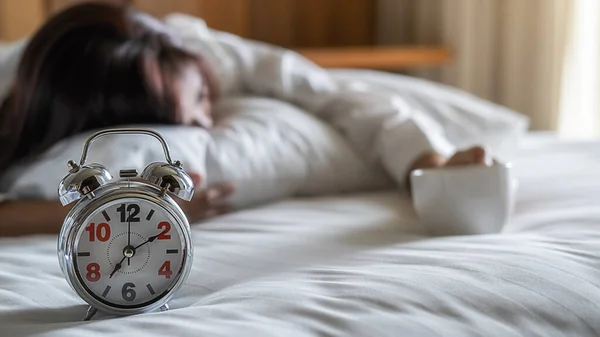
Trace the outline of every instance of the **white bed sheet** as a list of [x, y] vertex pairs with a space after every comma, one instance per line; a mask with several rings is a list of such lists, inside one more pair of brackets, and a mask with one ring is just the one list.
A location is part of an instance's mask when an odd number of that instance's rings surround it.
[[188, 282], [172, 302], [170, 311], [118, 318], [99, 317], [90, 322], [81, 322], [86, 306], [71, 290], [60, 273], [55, 252], [55, 237], [47, 236], [0, 240], [0, 336], [116, 336], [494, 336], [598, 336], [600, 332], [600, 143], [567, 143], [531, 136], [524, 144], [515, 166], [521, 185], [514, 219], [502, 235], [470, 237], [427, 238], [415, 218], [406, 195], [388, 192], [310, 199], [295, 199], [229, 215], [194, 227], [195, 264]]

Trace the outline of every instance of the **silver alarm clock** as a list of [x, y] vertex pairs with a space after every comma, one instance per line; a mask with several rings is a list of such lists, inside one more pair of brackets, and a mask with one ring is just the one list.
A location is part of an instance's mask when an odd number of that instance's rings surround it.
[[[166, 142], [157, 132], [144, 129], [111, 129], [94, 133], [85, 144], [80, 163], [69, 161], [69, 174], [60, 182], [59, 189], [60, 202], [64, 205], [77, 201], [64, 220], [58, 242], [58, 254], [61, 268], [68, 282], [78, 295], [90, 305], [85, 319], [89, 320], [99, 310], [110, 314], [127, 315], [169, 308], [167, 303], [188, 276], [192, 263], [193, 251], [190, 228], [185, 215], [172, 196], [188, 201], [192, 198], [194, 191], [192, 179], [185, 173], [179, 161], [172, 162]], [[121, 170], [118, 179], [113, 179], [109, 171], [100, 164], [86, 164], [87, 153], [92, 142], [99, 137], [114, 134], [142, 134], [151, 136], [161, 141], [166, 159], [165, 163], [159, 162], [148, 165], [139, 176], [137, 170]]]

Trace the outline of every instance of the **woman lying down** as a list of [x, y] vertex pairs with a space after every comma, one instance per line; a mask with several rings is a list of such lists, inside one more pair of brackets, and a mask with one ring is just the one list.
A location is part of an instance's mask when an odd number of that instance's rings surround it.
[[[86, 4], [70, 8], [49, 20], [31, 39], [22, 54], [14, 79], [0, 108], [1, 129], [0, 144], [0, 173], [6, 176], [11, 165], [38, 157], [60, 141], [85, 131], [124, 125], [139, 125], [174, 124], [205, 128], [212, 127], [211, 106], [220, 96], [219, 80], [213, 68], [202, 54], [184, 48], [183, 40], [161, 22], [129, 9], [97, 4]], [[447, 150], [437, 153], [436, 136], [427, 135], [427, 121], [414, 120], [400, 108], [393, 114], [379, 119], [380, 127], [390, 129], [396, 134], [389, 138], [399, 145], [390, 145], [399, 151], [388, 162], [399, 161], [395, 172], [389, 172], [401, 187], [406, 186], [406, 178], [411, 169], [484, 164], [485, 151], [479, 147], [453, 153]], [[22, 199], [6, 196], [0, 206], [0, 236], [11, 236], [58, 232], [68, 210], [57, 201]], [[298, 92], [298, 97], [290, 100], [330, 122], [347, 134], [353, 134], [341, 120], [361, 119], [355, 112], [345, 117], [339, 107], [325, 113], [316, 111], [332, 105], [344, 95], [337, 89], [320, 84], [320, 88], [301, 82], [283, 84], [274, 89], [248, 85], [244, 86], [245, 93], [260, 96], [286, 96], [283, 90]], [[236, 190], [234, 183], [222, 182], [197, 191], [192, 202], [181, 204], [191, 223], [229, 211], [227, 200]], [[402, 143], [426, 144], [413, 153], [402, 151]], [[241, 77], [252, 78], [252, 74], [242, 68]], [[256, 72], [265, 71], [265, 64], [254, 67]], [[192, 177], [199, 183], [202, 177], [190, 171]], [[247, 66], [242, 59], [240, 67]], [[296, 72], [304, 72], [300, 67]]]

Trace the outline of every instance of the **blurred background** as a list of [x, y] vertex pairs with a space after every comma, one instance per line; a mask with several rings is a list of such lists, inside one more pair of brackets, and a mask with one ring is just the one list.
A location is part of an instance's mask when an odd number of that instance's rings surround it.
[[[159, 17], [177, 11], [204, 18], [212, 28], [294, 49], [325, 67], [362, 68], [404, 73], [448, 84], [516, 110], [530, 117], [533, 130], [552, 130], [571, 138], [589, 138], [600, 137], [600, 12], [600, 2], [587, 0], [168, 0], [105, 0], [110, 2], [130, 4]], [[11, 41], [26, 38], [52, 13], [82, 0], [0, 0], [0, 41]]]

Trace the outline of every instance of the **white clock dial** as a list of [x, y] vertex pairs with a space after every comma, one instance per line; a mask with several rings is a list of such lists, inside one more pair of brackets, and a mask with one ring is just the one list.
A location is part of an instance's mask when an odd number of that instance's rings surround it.
[[99, 301], [111, 306], [121, 308], [139, 308], [150, 304], [165, 296], [176, 282], [183, 268], [185, 249], [182, 230], [173, 216], [157, 204], [142, 199], [128, 198], [115, 200], [100, 207], [87, 218], [76, 236], [74, 258], [76, 274], [79, 280], [89, 293]]

